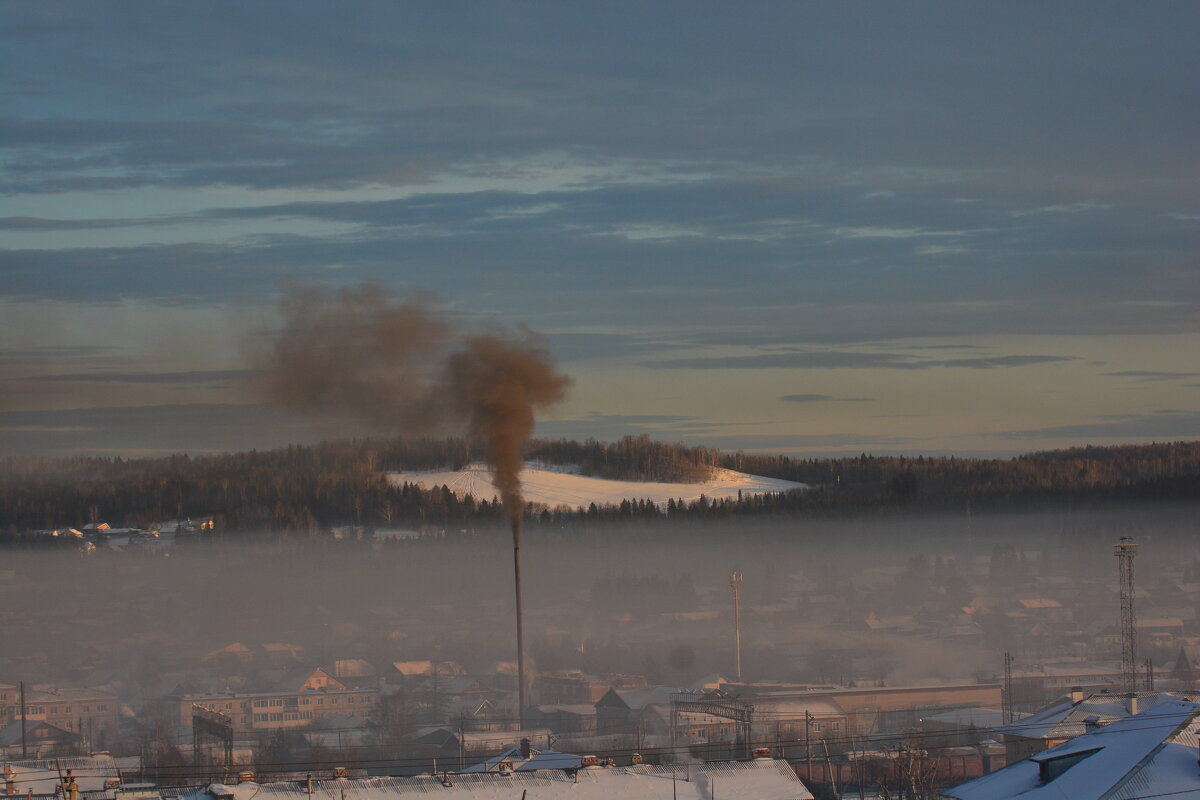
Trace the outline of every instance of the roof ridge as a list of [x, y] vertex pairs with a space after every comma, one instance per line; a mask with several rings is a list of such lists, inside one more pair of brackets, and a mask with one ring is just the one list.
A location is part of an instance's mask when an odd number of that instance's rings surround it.
[[1110, 800], [1146, 766], [1152, 759], [1158, 755], [1167, 744], [1173, 742], [1192, 722], [1200, 713], [1200, 709], [1196, 709], [1177, 725], [1171, 733], [1161, 739], [1158, 744], [1154, 747], [1123, 775], [1106, 791], [1096, 800]]

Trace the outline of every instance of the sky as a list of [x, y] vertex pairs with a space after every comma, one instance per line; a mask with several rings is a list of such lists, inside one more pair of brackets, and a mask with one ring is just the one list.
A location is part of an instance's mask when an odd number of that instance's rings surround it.
[[1004, 455], [1065, 446], [1200, 438], [1200, 13], [1195, 2], [1115, 3], [307, 2], [78, 2], [6, 0], [0, 33], [0, 454], [149, 454], [271, 447], [357, 433], [267, 407], [246, 390], [257, 351], [280, 323], [275, 308], [290, 285], [377, 283], [401, 296], [419, 292], [468, 329], [524, 325], [541, 333], [574, 386], [567, 401], [539, 420], [538, 435], [609, 440], [631, 433], [731, 450], [810, 456], [867, 453]]

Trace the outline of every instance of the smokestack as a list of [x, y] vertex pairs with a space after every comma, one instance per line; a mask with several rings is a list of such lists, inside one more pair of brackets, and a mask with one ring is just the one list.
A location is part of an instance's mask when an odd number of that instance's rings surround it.
[[1128, 711], [1131, 716], [1138, 714], [1138, 694], [1130, 692], [1126, 694]]
[[1079, 704], [1084, 698], [1084, 693], [1082, 687], [1076, 686], [1071, 688], [1070, 693], [1070, 699], [1073, 704]]
[[[514, 561], [515, 610], [516, 618], [517, 660], [518, 690], [518, 715], [520, 730], [525, 731], [526, 695], [525, 662], [524, 657], [523, 630], [523, 613], [520, 556], [520, 545], [521, 523], [519, 518], [512, 520], [512, 529]], [[523, 748], [528, 745], [528, 740], [523, 738], [522, 743]]]
[[520, 717], [524, 728], [525, 689], [520, 557], [521, 520], [525, 503], [520, 482], [524, 446], [534, 430], [534, 412], [563, 401], [572, 379], [557, 372], [542, 339], [527, 328], [463, 337], [419, 298], [401, 300], [378, 285], [368, 284], [335, 290], [318, 285], [294, 287], [280, 304], [284, 325], [260, 359], [258, 391], [265, 400], [322, 417], [347, 419], [376, 430], [390, 431], [463, 429], [486, 442], [488, 460], [513, 530]]

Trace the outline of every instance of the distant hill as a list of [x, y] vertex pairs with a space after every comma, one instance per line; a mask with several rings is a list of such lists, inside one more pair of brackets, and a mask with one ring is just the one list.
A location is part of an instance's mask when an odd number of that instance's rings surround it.
[[[671, 500], [685, 504], [697, 502], [703, 496], [710, 500], [736, 500], [740, 498], [807, 488], [806, 484], [774, 478], [762, 477], [720, 468], [713, 469], [708, 479], [702, 482], [658, 482], [619, 480], [586, 476], [571, 468], [548, 469], [527, 466], [521, 473], [522, 491], [527, 502], [549, 507], [587, 508], [590, 504], [618, 506], [624, 500], [646, 500], [664, 506]], [[428, 491], [445, 485], [460, 498], [470, 495], [479, 500], [488, 500], [499, 495], [486, 465], [474, 464], [455, 471], [388, 473], [388, 479], [392, 485], [414, 484]]]
[[[837, 459], [809, 459], [729, 453], [630, 436], [617, 442], [532, 441], [528, 454], [548, 475], [542, 489], [530, 474], [530, 498], [570, 506], [570, 510], [530, 508], [531, 522], [567, 525], [574, 520], [658, 523], [666, 517], [677, 522], [727, 515], [786, 517], [794, 515], [953, 510], [998, 511], [1103, 508], [1117, 504], [1200, 503], [1200, 442], [1077, 448], [998, 459], [857, 456]], [[334, 525], [389, 526], [424, 524], [456, 529], [503, 524], [504, 514], [477, 468], [469, 494], [446, 487], [451, 477], [399, 483], [388, 473], [459, 472], [482, 457], [472, 442], [453, 438], [415, 437], [340, 441], [268, 451], [139, 459], [77, 457], [64, 459], [10, 458], [0, 460], [0, 537], [20, 542], [28, 531], [105, 521], [115, 526], [144, 526], [163, 519], [213, 518], [217, 534], [319, 534]], [[786, 491], [801, 484], [812, 487], [806, 491]]]

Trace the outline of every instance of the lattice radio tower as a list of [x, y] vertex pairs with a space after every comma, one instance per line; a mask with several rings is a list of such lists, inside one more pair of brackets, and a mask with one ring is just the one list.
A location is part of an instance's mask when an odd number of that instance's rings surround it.
[[741, 588], [743, 577], [740, 571], [735, 569], [730, 574], [730, 582], [732, 591], [735, 641], [735, 681], [740, 683], [742, 679], [740, 611]]
[[1122, 537], [1114, 547], [1114, 555], [1118, 558], [1120, 590], [1120, 617], [1122, 648], [1122, 691], [1126, 693], [1136, 692], [1138, 679], [1137, 669], [1135, 601], [1133, 564], [1138, 545], [1129, 537]]

